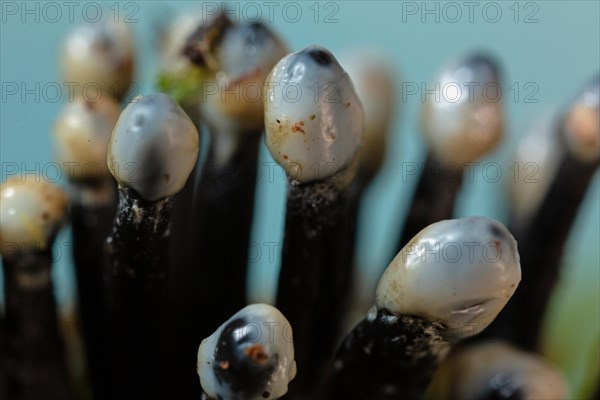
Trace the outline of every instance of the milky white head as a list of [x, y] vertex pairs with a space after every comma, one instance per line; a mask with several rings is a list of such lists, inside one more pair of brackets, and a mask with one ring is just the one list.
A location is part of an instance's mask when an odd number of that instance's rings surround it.
[[379, 282], [376, 293], [376, 304], [379, 309], [386, 309], [394, 314], [411, 315], [447, 325], [450, 332], [461, 337], [475, 334], [486, 328], [506, 304], [516, 289], [521, 279], [521, 271], [516, 242], [505, 226], [498, 222], [484, 217], [469, 217], [460, 219], [441, 221], [430, 225], [417, 234], [398, 254], [387, 268]]
[[59, 115], [54, 127], [55, 149], [57, 159], [63, 170], [71, 180], [76, 180], [111, 176], [106, 164], [108, 146], [112, 132], [120, 113], [120, 109], [117, 103], [109, 96], [104, 96], [93, 102], [80, 97], [76, 98], [73, 102], [67, 104]]
[[422, 131], [433, 154], [442, 162], [462, 164], [472, 162], [490, 152], [501, 139], [504, 128], [503, 108], [501, 102], [502, 93], [500, 85], [498, 68], [493, 60], [483, 56], [477, 55], [443, 69], [436, 81], [428, 84], [427, 89], [434, 92], [425, 95], [421, 118]]
[[327, 49], [317, 46], [313, 46], [284, 57], [273, 69], [266, 81], [267, 92], [265, 98], [265, 125], [267, 146], [275, 160], [285, 168], [290, 178], [300, 182], [307, 182], [326, 179], [341, 171], [351, 163], [361, 141], [365, 125], [365, 117], [361, 103], [355, 91], [349, 75], [345, 72], [336, 59]]
[[395, 99], [395, 83], [399, 78], [398, 73], [385, 53], [375, 51], [371, 49], [357, 49], [340, 57], [341, 64], [350, 76], [362, 105], [364, 109], [366, 124], [361, 151], [361, 165], [370, 172], [376, 172], [382, 164], [385, 157], [392, 122], [398, 113], [398, 109]]
[[563, 132], [563, 136], [569, 151], [572, 155], [583, 162], [592, 163], [597, 164], [600, 160], [600, 76], [597, 77], [585, 87], [582, 94], [569, 111], [564, 122]]
[[43, 179], [30, 176], [24, 177], [16, 176], [9, 179], [0, 186], [0, 244], [1, 252], [5, 257], [22, 250], [47, 250], [57, 232], [63, 223], [65, 218], [67, 203], [66, 193], [59, 187]]
[[112, 19], [83, 25], [75, 29], [67, 38], [60, 58], [64, 81], [76, 84], [74, 94], [93, 97], [109, 95], [119, 100], [126, 95], [132, 83], [134, 64], [133, 39], [128, 25], [122, 22], [115, 23]]
[[289, 382], [293, 379], [296, 373], [296, 367], [291, 326], [285, 317], [275, 308], [266, 304], [255, 304], [246, 307], [235, 314], [210, 336], [203, 340], [199, 348], [197, 366], [202, 388], [211, 399], [245, 399], [249, 400], [276, 399], [286, 394]]
[[199, 143], [198, 132], [191, 120], [173, 99], [163, 94], [152, 94], [145, 96], [138, 96], [122, 112], [115, 127], [109, 145], [107, 166], [119, 184], [134, 189], [144, 200], [155, 201], [173, 195], [182, 189], [196, 163]]

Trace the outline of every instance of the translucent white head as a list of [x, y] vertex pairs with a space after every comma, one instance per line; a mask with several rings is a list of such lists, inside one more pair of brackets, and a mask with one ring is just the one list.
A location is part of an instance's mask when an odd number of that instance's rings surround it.
[[96, 101], [92, 102], [79, 97], [64, 107], [55, 124], [54, 131], [56, 156], [58, 161], [70, 180], [75, 180], [111, 176], [106, 164], [108, 146], [113, 129], [119, 117], [120, 109], [117, 103], [110, 96], [103, 96]]
[[521, 351], [505, 343], [492, 341], [469, 346], [462, 350], [453, 357], [447, 367], [452, 375], [453, 396], [466, 400], [476, 400], [494, 398], [533, 400], [544, 399], [563, 399], [568, 397], [567, 383], [561, 373], [537, 355]]
[[155, 201], [173, 195], [182, 189], [195, 165], [198, 155], [199, 138], [197, 130], [190, 119], [176, 102], [165, 94], [151, 94], [146, 96], [138, 96], [122, 112], [113, 131], [109, 146], [107, 163], [109, 169], [119, 184], [134, 189], [144, 200]]
[[472, 162], [490, 152], [501, 139], [504, 128], [503, 108], [501, 102], [501, 92], [497, 67], [493, 61], [483, 56], [474, 56], [458, 64], [445, 67], [435, 82], [429, 84], [428, 89], [434, 90], [435, 94], [427, 94], [422, 109], [421, 121], [423, 133], [433, 154], [442, 162], [462, 164]]
[[120, 22], [116, 23], [111, 19], [101, 22], [80, 26], [67, 37], [60, 59], [64, 81], [79, 83], [74, 93], [86, 95], [82, 87], [87, 84], [101, 89], [100, 95], [110, 95], [118, 100], [123, 98], [131, 86], [134, 67], [134, 61], [133, 40], [127, 24]]
[[188, 41], [188, 54], [209, 72], [203, 85], [200, 104], [200, 112], [203, 120], [219, 132], [263, 131], [263, 86], [267, 75], [277, 61], [287, 53], [286, 46], [280, 38], [263, 23], [234, 23], [225, 16], [221, 15], [199, 29]]
[[563, 136], [570, 153], [582, 162], [597, 163], [600, 161], [600, 75], [586, 86], [582, 94], [573, 106], [566, 117], [563, 130]]
[[300, 182], [307, 182], [329, 178], [342, 170], [350, 164], [361, 142], [365, 124], [365, 118], [362, 106], [350, 78], [335, 58], [326, 48], [312, 46], [287, 56], [274, 67], [266, 81], [265, 116], [266, 143], [274, 159], [285, 168], [290, 178]]
[[292, 331], [288, 321], [276, 308], [266, 304], [255, 304], [246, 307], [235, 314], [209, 337], [203, 340], [199, 348], [197, 366], [202, 388], [210, 398], [233, 399], [278, 399], [287, 392], [288, 384], [296, 375]]
[[168, 25], [161, 39], [159, 51], [161, 66], [164, 71], [171, 73], [176, 73], [185, 72], [191, 65], [189, 58], [185, 56], [184, 50], [187, 44], [188, 37], [205, 21], [206, 17], [201, 12], [186, 12], [173, 19]]
[[511, 210], [513, 214], [513, 221], [524, 227], [545, 196], [563, 156], [564, 150], [560, 144], [556, 133], [558, 128], [553, 113], [549, 113], [536, 121], [519, 142], [515, 156], [513, 167], [517, 167], [512, 171], [514, 175], [508, 181], [511, 204]]
[[459, 338], [479, 333], [489, 325], [510, 299], [521, 279], [521, 271], [516, 242], [505, 226], [498, 222], [484, 217], [469, 217], [460, 219], [441, 221], [428, 226], [420, 232], [403, 248], [389, 265], [379, 282], [376, 293], [376, 307], [397, 314], [416, 316], [446, 325], [451, 333]]
[[371, 49], [357, 49], [340, 57], [340, 62], [351, 78], [364, 110], [366, 123], [361, 152], [361, 165], [376, 173], [385, 157], [387, 142], [394, 116], [399, 112], [395, 100], [395, 82], [399, 79], [398, 74], [388, 57], [382, 52], [378, 52]]
[[44, 250], [48, 248], [65, 219], [67, 200], [66, 194], [61, 188], [38, 177], [26, 177], [16, 176], [9, 179], [0, 186], [0, 237], [1, 253], [5, 256], [9, 256], [19, 250]]

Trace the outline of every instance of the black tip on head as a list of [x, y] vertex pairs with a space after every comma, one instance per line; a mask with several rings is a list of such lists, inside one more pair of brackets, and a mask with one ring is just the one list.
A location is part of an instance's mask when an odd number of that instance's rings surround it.
[[467, 58], [464, 62], [464, 65], [474, 69], [478, 69], [479, 68], [489, 70], [494, 77], [497, 82], [500, 75], [500, 70], [499, 63], [492, 57], [482, 53], [476, 53]]
[[493, 236], [500, 239], [504, 239], [505, 238], [505, 234], [499, 227], [494, 224], [490, 225], [490, 231]]
[[308, 55], [318, 64], [324, 66], [328, 66], [332, 64], [333, 60], [332, 56], [328, 53], [320, 49], [312, 49], [308, 51]]
[[511, 374], [503, 374], [496, 376], [489, 382], [487, 390], [477, 400], [525, 400], [525, 396], [522, 389], [521, 385], [515, 381], [515, 377]]
[[260, 43], [268, 37], [270, 33], [263, 23], [258, 22], [254, 22], [249, 24], [245, 27], [245, 38], [246, 44], [255, 44]]

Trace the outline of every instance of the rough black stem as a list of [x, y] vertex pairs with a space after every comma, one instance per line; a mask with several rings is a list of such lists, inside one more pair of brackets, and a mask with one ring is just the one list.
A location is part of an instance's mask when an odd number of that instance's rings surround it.
[[457, 195], [462, 185], [463, 177], [463, 171], [456, 163], [451, 166], [442, 164], [432, 153], [428, 153], [425, 163], [420, 175], [411, 203], [395, 254], [399, 252], [415, 235], [430, 224], [452, 217]]
[[168, 298], [167, 275], [169, 228], [172, 204], [170, 198], [152, 202], [143, 201], [132, 189], [119, 187], [119, 200], [112, 235], [107, 239], [108, 251], [107, 290], [109, 343], [111, 351], [111, 399], [131, 399], [135, 398], [163, 400], [169, 397], [166, 391], [166, 371], [168, 367], [164, 350], [168, 325], [168, 320], [166, 315]]
[[518, 289], [500, 314], [484, 333], [483, 337], [500, 337], [510, 341], [526, 350], [536, 351], [543, 321], [549, 300], [560, 276], [560, 267], [566, 242], [590, 182], [599, 164], [583, 163], [567, 153], [562, 160], [555, 177], [538, 210], [526, 227], [512, 231], [519, 245], [519, 250], [522, 274], [522, 279]]
[[368, 400], [416, 400], [422, 398], [440, 361], [445, 355], [451, 344], [443, 336], [444, 327], [412, 316], [395, 316], [384, 310], [373, 311], [371, 315], [361, 321], [346, 337], [335, 358], [327, 386], [321, 399]]
[[23, 250], [8, 256], [4, 254], [4, 275], [6, 302], [6, 314], [4, 323], [5, 339], [2, 363], [6, 374], [6, 388], [7, 398], [13, 400], [63, 400], [71, 398], [69, 383], [62, 340], [59, 333], [57, 312], [51, 278], [52, 255], [50, 251]]
[[276, 305], [287, 318], [293, 328], [295, 351], [298, 373], [290, 385], [289, 399], [310, 398], [320, 386], [325, 369], [333, 355], [335, 343], [339, 333], [348, 291], [348, 247], [351, 227], [346, 217], [348, 212], [347, 191], [340, 191], [333, 182], [318, 182], [303, 184], [291, 181], [288, 191], [284, 239]]
[[[189, 252], [188, 261], [177, 266], [173, 273], [172, 292], [177, 340], [173, 349], [172, 375], [179, 381], [178, 398], [189, 400], [200, 398], [201, 390], [196, 373], [196, 356], [201, 340], [208, 336], [233, 314], [246, 305], [247, 269], [251, 229], [253, 216], [260, 132], [242, 132], [239, 138], [241, 142], [227, 164], [219, 164], [216, 159], [215, 135], [221, 133], [213, 133], [211, 143], [196, 191], [191, 223], [191, 233], [188, 240]], [[200, 310], [211, 310], [199, 316]]]
[[108, 357], [107, 326], [107, 319], [104, 296], [103, 274], [105, 262], [105, 250], [106, 240], [110, 232], [116, 209], [116, 183], [111, 180], [97, 181], [73, 182], [70, 209], [72, 232], [74, 262], [78, 291], [79, 318], [82, 324], [82, 331], [86, 352], [87, 366], [93, 394], [95, 400], [109, 399], [106, 389], [108, 384], [111, 365]]

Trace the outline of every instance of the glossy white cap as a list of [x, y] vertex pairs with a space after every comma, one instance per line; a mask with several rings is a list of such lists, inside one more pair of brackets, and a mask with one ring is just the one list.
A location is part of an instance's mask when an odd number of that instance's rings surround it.
[[510, 179], [508, 179], [508, 191], [511, 203], [511, 211], [513, 215], [513, 221], [519, 224], [519, 226], [524, 226], [539, 206], [551, 184], [564, 153], [564, 148], [560, 144], [556, 132], [558, 128], [554, 115], [549, 114], [538, 119], [519, 142], [513, 163], [510, 168]]
[[378, 309], [385, 309], [396, 315], [410, 315], [446, 325], [451, 333], [459, 338], [479, 333], [489, 325], [510, 299], [522, 278], [516, 241], [504, 225], [494, 220], [483, 217], [468, 217], [460, 219], [441, 221], [430, 225], [417, 234], [398, 254], [387, 268], [379, 282], [376, 293], [376, 305]]
[[188, 39], [199, 26], [205, 22], [206, 17], [200, 12], [187, 12], [177, 16], [168, 24], [164, 33], [160, 39], [159, 53], [162, 69], [170, 73], [177, 73], [184, 72], [191, 66], [191, 62], [184, 52]]
[[211, 66], [212, 78], [208, 76], [204, 85], [204, 91], [200, 105], [200, 112], [204, 121], [210, 126], [216, 129], [219, 134], [226, 134], [230, 132], [251, 131], [262, 131], [264, 122], [263, 113], [263, 100], [265, 79], [273, 67], [281, 58], [287, 54], [287, 48], [281, 39], [264, 24], [260, 23], [241, 23], [227, 25], [215, 46], [212, 56], [218, 64]]
[[54, 131], [56, 157], [62, 168], [70, 180], [75, 180], [111, 176], [106, 164], [108, 146], [113, 129], [119, 117], [120, 109], [117, 103], [110, 96], [103, 96], [96, 101], [92, 102], [79, 97], [64, 107], [55, 124]]
[[182, 189], [196, 163], [199, 143], [197, 129], [187, 115], [173, 99], [162, 93], [136, 97], [121, 114], [113, 131], [109, 146], [107, 164], [111, 172], [119, 184], [133, 189], [145, 200], [156, 201], [173, 195]]
[[0, 249], [6, 257], [17, 249], [44, 250], [48, 248], [65, 219], [67, 200], [66, 193], [61, 188], [38, 177], [31, 176], [27, 177], [16, 176], [9, 179], [0, 186]]
[[585, 87], [583, 93], [573, 106], [567, 115], [564, 124], [563, 135], [568, 149], [571, 154], [582, 162], [597, 163], [600, 161], [600, 75]]
[[503, 342], [492, 341], [481, 343], [466, 347], [453, 356], [446, 367], [450, 371], [452, 382], [450, 386], [454, 388], [453, 398], [458, 398], [466, 400], [475, 400], [487, 398], [494, 392], [498, 395], [505, 394], [507, 399], [516, 398], [524, 400], [555, 399], [563, 399], [568, 397], [568, 391], [566, 381], [560, 372], [540, 357], [534, 354], [521, 351]]
[[327, 179], [341, 171], [351, 163], [361, 142], [365, 126], [365, 117], [361, 103], [349, 77], [332, 54], [327, 49], [317, 46], [312, 46], [287, 56], [274, 67], [266, 81], [265, 114], [266, 143], [274, 159], [285, 168], [289, 177], [298, 182], [308, 182]]
[[445, 67], [435, 82], [428, 84], [427, 89], [436, 93], [426, 94], [421, 117], [422, 132], [427, 140], [430, 149], [439, 161], [449, 163], [457, 163], [461, 165], [477, 160], [492, 150], [500, 140], [503, 134], [504, 126], [503, 108], [501, 102], [502, 93], [499, 84], [498, 69], [494, 61], [483, 56], [473, 56], [460, 63]]
[[[134, 64], [133, 40], [128, 25], [122, 22], [115, 23], [110, 17], [108, 20], [90, 24], [83, 25], [77, 28], [67, 37], [60, 59], [64, 81], [79, 85], [74, 90], [77, 95], [87, 94], [87, 90], [83, 90], [84, 86], [89, 84], [101, 88], [100, 96], [110, 95], [117, 99], [123, 98], [126, 94], [132, 83]], [[94, 89], [89, 90], [95, 99], [97, 95]]]
[[[210, 336], [202, 341], [198, 351], [197, 367], [202, 388], [210, 398], [218, 399], [276, 399], [286, 394], [288, 389], [288, 383], [295, 377], [296, 369], [292, 332], [290, 324], [280, 311], [268, 304], [254, 304], [246, 307], [235, 314]], [[245, 372], [255, 374], [255, 379], [245, 383], [234, 381], [236, 376]]]
[[391, 126], [395, 116], [399, 113], [395, 98], [395, 84], [400, 78], [398, 73], [385, 53], [371, 49], [355, 49], [340, 57], [340, 62], [349, 75], [354, 85], [355, 90], [359, 97], [365, 113], [366, 124], [360, 156], [362, 165], [374, 172], [379, 168], [385, 157]]

